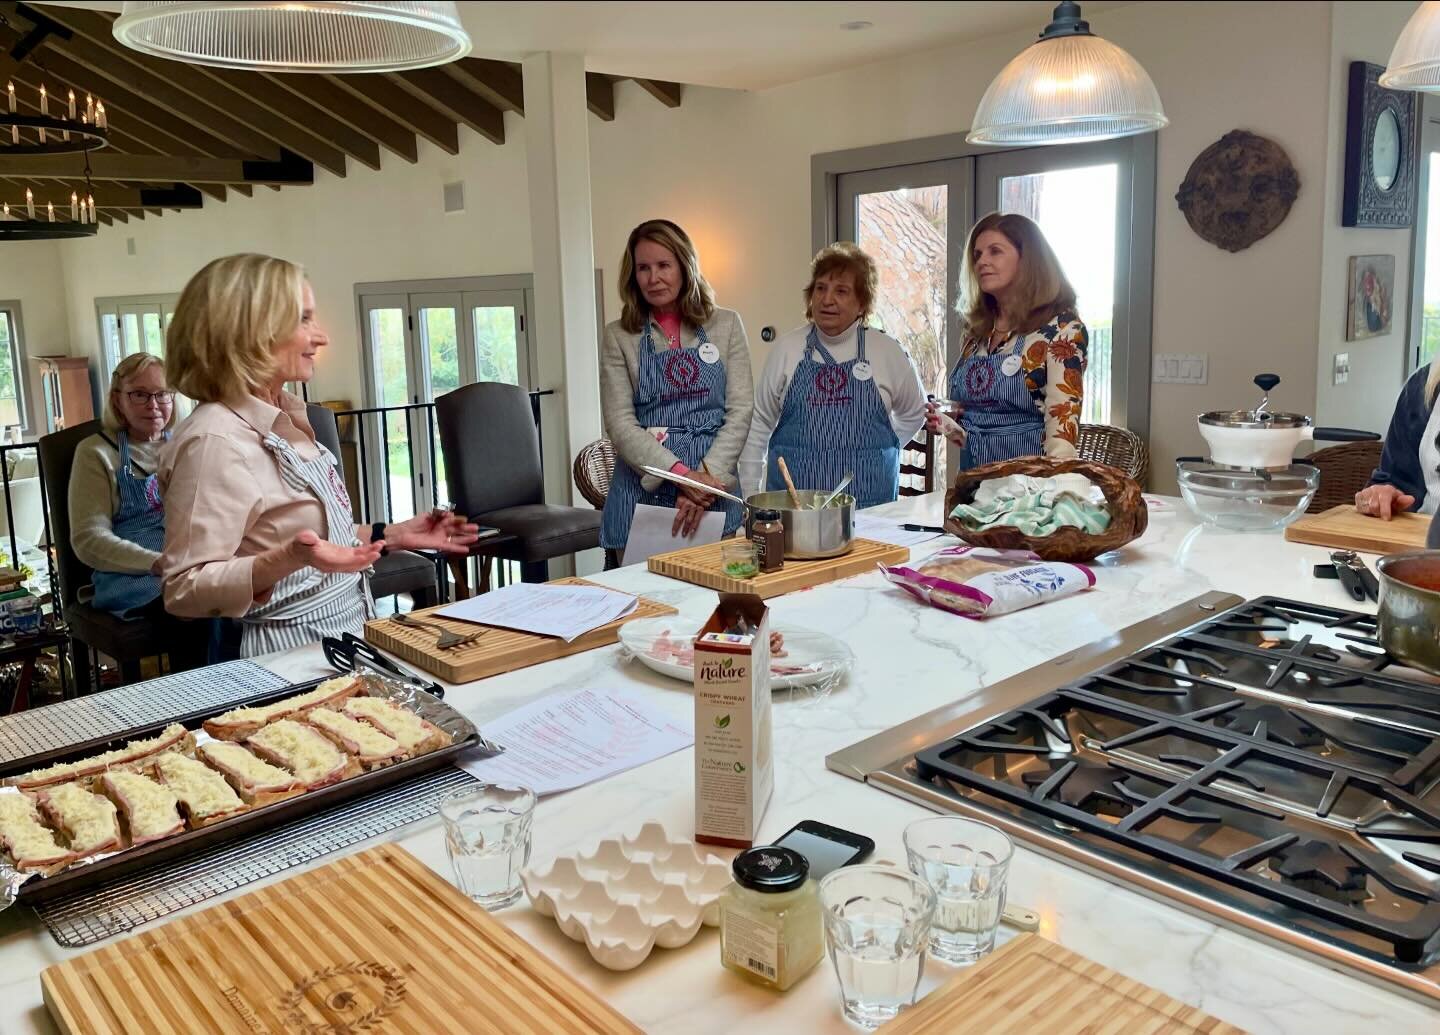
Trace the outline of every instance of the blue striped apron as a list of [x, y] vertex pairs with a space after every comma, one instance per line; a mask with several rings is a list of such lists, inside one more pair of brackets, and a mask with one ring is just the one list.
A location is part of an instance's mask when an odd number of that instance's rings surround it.
[[[698, 470], [726, 419], [727, 375], [722, 357], [710, 364], [700, 359], [700, 347], [710, 342], [703, 327], [697, 328], [698, 346], [655, 351], [648, 315], [639, 344], [638, 381], [634, 396], [636, 422], [648, 429], [664, 428], [668, 436], [664, 444], [687, 468]], [[601, 545], [607, 549], [624, 549], [637, 503], [674, 508], [678, 487], [666, 482], [654, 493], [644, 491], [639, 473], [622, 461], [617, 465], [602, 516]], [[710, 509], [726, 511], [725, 534], [731, 535], [740, 526], [742, 507], [717, 498]]]
[[951, 375], [948, 387], [950, 398], [965, 407], [959, 422], [968, 437], [961, 454], [960, 469], [968, 469], [990, 463], [1043, 453], [1044, 433], [1044, 415], [1036, 405], [1027, 385], [1020, 353], [1004, 350], [992, 354], [982, 346], [978, 353], [958, 361]]
[[[241, 657], [250, 657], [319, 642], [326, 636], [338, 636], [347, 631], [361, 636], [364, 621], [376, 614], [364, 573], [325, 573], [307, 566], [279, 580], [266, 603], [251, 608], [242, 619]], [[319, 456], [304, 461], [288, 441], [271, 431], [264, 436], [264, 446], [275, 459], [283, 480], [294, 490], [313, 494], [324, 506], [326, 517], [325, 539], [340, 546], [358, 546], [349, 496], [331, 453], [318, 442]]]
[[[117, 474], [118, 509], [112, 520], [113, 533], [120, 538], [157, 553], [162, 552], [164, 545], [164, 509], [156, 473], [141, 477], [134, 476], [127, 434], [122, 430], [117, 435], [119, 462]], [[122, 618], [138, 617], [131, 614], [159, 598], [162, 590], [160, 577], [150, 573], [121, 573], [95, 570], [92, 579], [95, 594], [91, 603], [93, 607], [112, 612]]]
[[[777, 425], [768, 444], [767, 488], [774, 492], [785, 488], [776, 460], [784, 457], [798, 489], [830, 490], [850, 471], [856, 475], [850, 490], [856, 497], [859, 509], [896, 501], [899, 487], [900, 445], [865, 352], [865, 326], [857, 327], [857, 357], [840, 365], [820, 340], [813, 323], [807, 335], [805, 353], [792, 375]], [[869, 376], [855, 376], [860, 363], [870, 372]], [[817, 352], [821, 361], [811, 358]]]

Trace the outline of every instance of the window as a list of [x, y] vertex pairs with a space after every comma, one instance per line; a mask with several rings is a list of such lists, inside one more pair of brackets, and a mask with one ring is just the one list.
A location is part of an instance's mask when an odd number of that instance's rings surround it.
[[1440, 98], [1421, 94], [1418, 169], [1418, 210], [1412, 244], [1410, 308], [1411, 321], [1407, 357], [1407, 374], [1431, 362], [1440, 352]]
[[[165, 354], [165, 337], [173, 318], [178, 293], [157, 295], [97, 298], [96, 307], [99, 324], [103, 378], [101, 384], [102, 397], [106, 393], [114, 368], [124, 358], [138, 352], [144, 352], [163, 359]], [[176, 420], [183, 419], [194, 407], [193, 401], [183, 396], [176, 395]]]
[[1148, 433], [1151, 257], [1153, 250], [1155, 143], [1153, 134], [1100, 143], [978, 153], [958, 135], [814, 156], [813, 164], [815, 248], [836, 240], [853, 240], [868, 252], [879, 266], [879, 295], [872, 321], [908, 348], [927, 392], [944, 397], [949, 371], [958, 358], [961, 323], [956, 307], [963, 248], [976, 218], [993, 211], [1020, 213], [1039, 223], [1077, 292], [1079, 312], [1091, 335], [1082, 421], [1127, 426], [1143, 435]]
[[29, 430], [30, 424], [26, 402], [25, 377], [27, 366], [19, 301], [0, 301], [0, 431], [19, 426], [23, 432]]

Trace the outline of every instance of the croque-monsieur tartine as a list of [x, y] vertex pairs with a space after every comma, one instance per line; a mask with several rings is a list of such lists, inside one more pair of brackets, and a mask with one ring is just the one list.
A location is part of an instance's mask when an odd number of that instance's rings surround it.
[[242, 741], [265, 726], [283, 719], [298, 717], [313, 708], [333, 705], [362, 691], [363, 685], [355, 676], [343, 676], [323, 682], [313, 690], [264, 705], [233, 709], [202, 723], [205, 731], [219, 740]]

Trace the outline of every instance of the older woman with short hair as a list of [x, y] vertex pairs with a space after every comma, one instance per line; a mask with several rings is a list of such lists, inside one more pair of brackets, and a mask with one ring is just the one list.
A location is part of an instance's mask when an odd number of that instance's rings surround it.
[[163, 359], [140, 352], [123, 359], [114, 369], [102, 417], [102, 430], [77, 445], [68, 491], [71, 544], [76, 556], [93, 570], [93, 598], [82, 589], [82, 597], [96, 607], [124, 617], [136, 617], [162, 596], [158, 567], [165, 536], [165, 511], [156, 476], [161, 448], [175, 419], [174, 394], [167, 385]]
[[1076, 294], [1038, 225], [1022, 215], [991, 213], [976, 223], [968, 239], [960, 281], [961, 309], [965, 325], [960, 358], [951, 373], [948, 392], [957, 409], [947, 415], [932, 404], [928, 425], [961, 449], [961, 469], [1036, 454], [1067, 460], [1076, 456], [1089, 334], [1075, 311]]
[[739, 467], [747, 492], [784, 489], [776, 460], [783, 457], [799, 489], [825, 490], [837, 485], [848, 471], [856, 475], [850, 489], [861, 508], [879, 505], [898, 498], [900, 451], [921, 427], [925, 418], [925, 400], [918, 374], [907, 352], [895, 339], [865, 325], [875, 300], [878, 276], [874, 261], [854, 243], [840, 242], [821, 250], [812, 261], [810, 279], [804, 291], [806, 323], [786, 333], [774, 345], [757, 384], [754, 416]]
[[167, 337], [167, 369], [176, 388], [199, 403], [161, 459], [160, 481], [171, 510], [162, 562], [166, 606], [174, 615], [239, 618], [242, 624], [241, 656], [295, 647], [346, 632], [358, 634], [374, 610], [364, 575], [385, 549], [431, 549], [463, 555], [477, 538], [477, 527], [448, 512], [432, 512], [396, 524], [356, 525], [335, 457], [317, 441], [302, 400], [284, 390], [285, 382], [308, 382], [328, 337], [316, 318], [313, 291], [301, 267], [281, 259], [251, 254], [216, 259], [199, 271], [183, 289]]
[[601, 352], [600, 379], [605, 429], [619, 457], [604, 510], [600, 540], [612, 567], [625, 549], [637, 503], [676, 509], [672, 534], [690, 537], [707, 509], [725, 510], [725, 533], [734, 533], [741, 521], [740, 507], [693, 488], [681, 490], [639, 470], [647, 466], [668, 470], [717, 489], [736, 487], [736, 462], [749, 430], [753, 401], [748, 342], [739, 314], [716, 306], [713, 290], [704, 276], [693, 243], [684, 230], [669, 220], [655, 219], [640, 224], [630, 233], [620, 264], [621, 318], [606, 325]]
[[1402, 389], [1385, 436], [1380, 464], [1372, 473], [1368, 485], [1355, 496], [1355, 506], [1359, 513], [1385, 520], [1405, 511], [1434, 514], [1440, 509], [1440, 408], [1435, 404], [1440, 393], [1440, 356], [1411, 375]]

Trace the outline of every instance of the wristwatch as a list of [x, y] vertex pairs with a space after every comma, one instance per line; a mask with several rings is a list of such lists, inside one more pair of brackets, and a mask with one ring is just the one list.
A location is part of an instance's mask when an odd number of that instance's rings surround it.
[[[385, 530], [388, 524], [383, 521], [373, 522], [371, 528], [371, 543], [385, 538]], [[382, 547], [381, 556], [387, 555], [389, 551], [388, 547]]]

